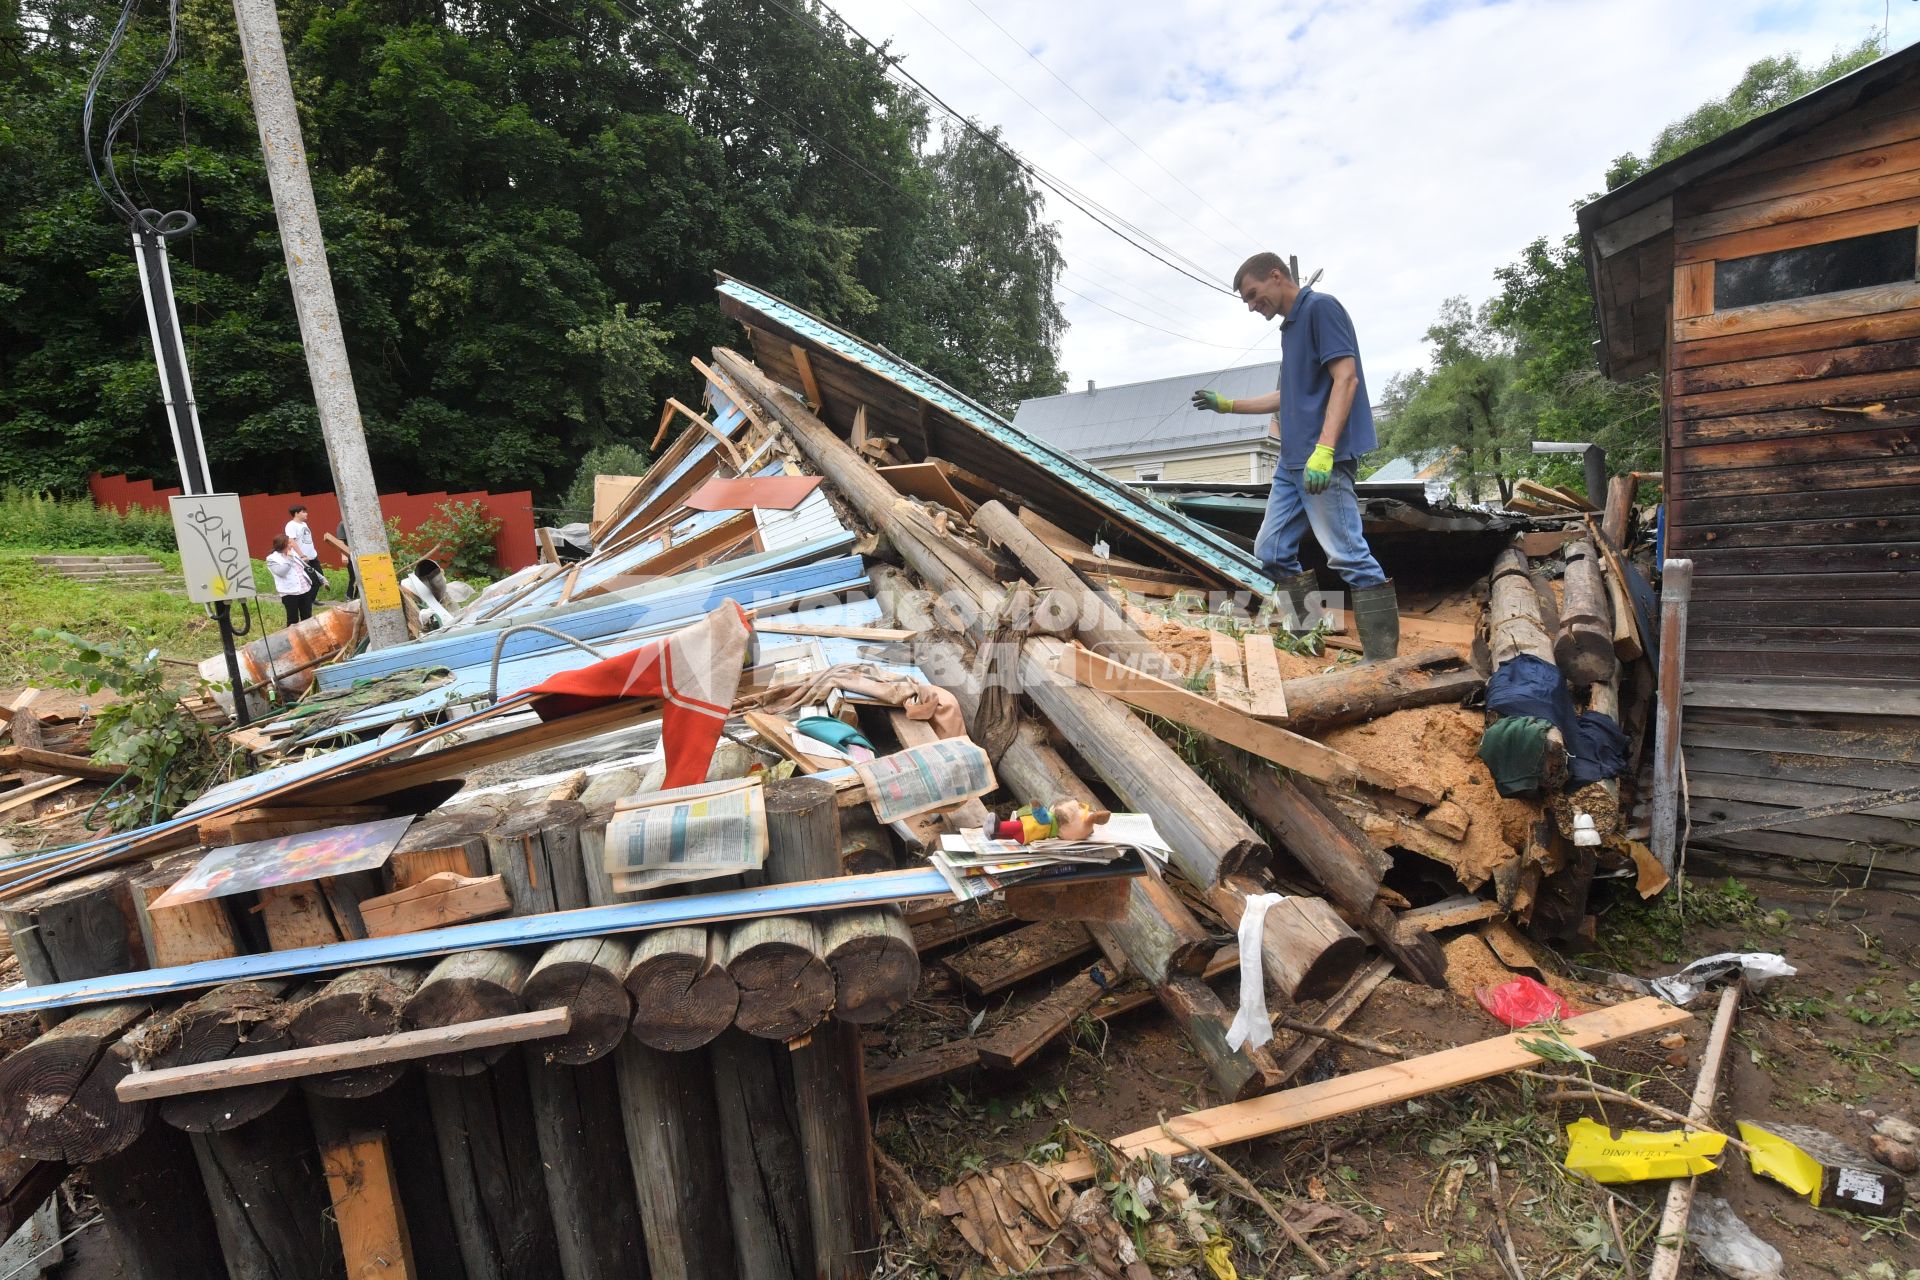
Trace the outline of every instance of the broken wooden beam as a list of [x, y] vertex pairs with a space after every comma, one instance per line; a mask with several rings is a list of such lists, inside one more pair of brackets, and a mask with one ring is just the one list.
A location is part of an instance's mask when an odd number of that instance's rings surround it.
[[1367, 721], [1405, 708], [1461, 702], [1484, 685], [1484, 678], [1451, 649], [1438, 648], [1387, 660], [1342, 667], [1324, 674], [1287, 681], [1288, 727], [1301, 734], [1313, 735], [1335, 727]]
[[[1171, 1117], [1166, 1127], [1195, 1144], [1214, 1148], [1287, 1131], [1381, 1106], [1388, 1106], [1532, 1066], [1543, 1060], [1525, 1045], [1539, 1038], [1539, 1033], [1525, 1030], [1249, 1100]], [[1578, 1049], [1590, 1050], [1683, 1023], [1692, 1015], [1655, 998], [1647, 997], [1565, 1020], [1556, 1038]], [[1158, 1125], [1111, 1140], [1111, 1146], [1123, 1157], [1137, 1157], [1151, 1151], [1177, 1157], [1186, 1149]], [[1071, 1181], [1083, 1181], [1098, 1172], [1091, 1156], [1079, 1155], [1049, 1166], [1049, 1172]]]
[[880, 1022], [900, 1011], [912, 998], [922, 972], [913, 935], [896, 908], [887, 907], [827, 918], [821, 925], [823, 954], [835, 980], [834, 1017], [857, 1024]]
[[1556, 661], [1571, 685], [1583, 687], [1607, 680], [1616, 670], [1612, 611], [1598, 559], [1591, 543], [1578, 539], [1565, 547], [1565, 568], [1562, 580], [1563, 596], [1555, 647]]
[[127, 1035], [151, 1014], [151, 1006], [137, 1001], [86, 1007], [0, 1061], [0, 1147], [34, 1158], [84, 1165], [128, 1148], [148, 1126], [151, 1104], [120, 1099], [116, 1086], [132, 1077], [137, 1063], [135, 1046]]
[[1082, 924], [1070, 921], [1051, 921], [1027, 925], [979, 944], [941, 962], [975, 995], [988, 996], [1092, 951], [1094, 943]]

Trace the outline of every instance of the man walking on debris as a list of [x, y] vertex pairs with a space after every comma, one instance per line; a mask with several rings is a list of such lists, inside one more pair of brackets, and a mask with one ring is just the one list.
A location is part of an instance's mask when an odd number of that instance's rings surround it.
[[1209, 389], [1193, 393], [1194, 408], [1224, 413], [1280, 415], [1281, 452], [1254, 552], [1288, 598], [1296, 624], [1304, 627], [1307, 595], [1317, 587], [1314, 572], [1303, 569], [1299, 556], [1301, 538], [1309, 525], [1332, 567], [1347, 582], [1355, 624], [1367, 661], [1397, 656], [1399, 628], [1395, 588], [1382, 572], [1365, 538], [1355, 490], [1357, 459], [1376, 447], [1375, 429], [1353, 324], [1344, 307], [1333, 296], [1300, 287], [1279, 255], [1262, 251], [1241, 264], [1232, 284], [1251, 312], [1282, 320], [1282, 364], [1276, 392], [1232, 401]]

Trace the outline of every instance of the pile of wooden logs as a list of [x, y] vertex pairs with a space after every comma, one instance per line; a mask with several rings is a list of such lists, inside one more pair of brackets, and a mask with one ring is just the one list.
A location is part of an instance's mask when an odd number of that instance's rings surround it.
[[[794, 1274], [865, 1274], [856, 1256], [878, 1238], [865, 1170], [867, 1129], [855, 1024], [885, 1018], [908, 1002], [919, 979], [919, 957], [898, 908], [869, 908], [817, 919], [789, 917], [562, 942], [531, 953], [507, 948], [455, 952], [434, 963], [350, 968], [322, 981], [232, 982], [172, 1008], [141, 1001], [85, 1005], [0, 1063], [0, 1147], [51, 1169], [85, 1165], [122, 1258], [140, 1276], [208, 1276], [247, 1258], [271, 1275], [365, 1274], [401, 1249], [412, 1274], [442, 1274], [429, 1249], [451, 1249], [469, 1275], [629, 1276], [643, 1250], [655, 1275], [786, 1274], [757, 1264], [753, 1250], [780, 1250]], [[213, 899], [182, 910], [142, 911], [191, 859], [98, 872], [9, 902], [4, 919], [34, 983], [102, 976], [168, 960], [238, 954], [248, 923], [237, 900]], [[582, 849], [599, 845], [611, 806], [549, 799], [503, 811], [476, 805], [418, 823], [386, 869], [393, 887], [451, 873], [505, 878], [535, 911], [588, 906], [598, 902]], [[840, 872], [839, 808], [830, 785], [798, 779], [768, 789], [777, 840], [768, 876], [797, 880]], [[813, 1199], [769, 1200], [766, 1179], [776, 1175]], [[181, 1215], [155, 1214], [145, 1198], [164, 1185]], [[305, 886], [316, 905], [338, 886]]]

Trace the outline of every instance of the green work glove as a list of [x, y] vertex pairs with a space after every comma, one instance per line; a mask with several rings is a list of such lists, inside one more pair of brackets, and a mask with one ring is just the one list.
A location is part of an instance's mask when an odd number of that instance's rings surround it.
[[1193, 393], [1191, 403], [1195, 409], [1224, 413], [1234, 412], [1234, 401], [1224, 397], [1212, 390], [1200, 390]]
[[1334, 464], [1334, 449], [1330, 446], [1322, 444], [1317, 446], [1309, 458], [1305, 470], [1305, 488], [1309, 494], [1320, 494], [1326, 490], [1331, 481]]

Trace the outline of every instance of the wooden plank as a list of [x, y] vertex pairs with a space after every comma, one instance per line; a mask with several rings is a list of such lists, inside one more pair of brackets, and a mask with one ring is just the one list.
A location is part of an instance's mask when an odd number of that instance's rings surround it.
[[955, 903], [948, 893], [939, 917], [910, 925], [917, 951], [921, 954], [989, 931], [1005, 929], [1018, 923], [1010, 910], [1001, 903], [983, 900], [974, 908], [955, 913], [950, 910]]
[[871, 1099], [908, 1089], [978, 1065], [978, 1050], [972, 1038], [939, 1044], [932, 1048], [886, 1061], [865, 1071], [866, 1096]]
[[1702, 238], [1699, 230], [1713, 215], [1778, 206], [1783, 200], [1825, 192], [1829, 200], [1816, 207], [1820, 212], [1884, 203], [1884, 199], [1860, 198], [1856, 193], [1861, 184], [1892, 179], [1920, 182], [1920, 131], [1870, 147], [1820, 154], [1800, 163], [1773, 168], [1764, 174], [1699, 183], [1687, 192], [1685, 211], [1676, 217], [1676, 235], [1688, 239]]
[[1087, 953], [1095, 946], [1084, 926], [1074, 921], [1047, 921], [1028, 925], [977, 945], [942, 962], [969, 990], [980, 996], [991, 995]]
[[1240, 642], [1220, 631], [1211, 631], [1210, 638], [1213, 672], [1213, 696], [1216, 701], [1243, 713], [1250, 713], [1252, 707]]
[[[1217, 1147], [1271, 1135], [1440, 1092], [1538, 1064], [1542, 1059], [1523, 1044], [1546, 1037], [1544, 1031], [1522, 1031], [1245, 1101], [1183, 1114], [1167, 1121], [1172, 1131], [1199, 1145]], [[1685, 1023], [1693, 1015], [1649, 996], [1566, 1020], [1559, 1026], [1559, 1038], [1577, 1048], [1590, 1050]], [[1185, 1149], [1156, 1126], [1111, 1140], [1111, 1145], [1124, 1156], [1136, 1157], [1151, 1151], [1178, 1157]], [[1076, 1156], [1049, 1166], [1049, 1172], [1072, 1181], [1083, 1181], [1097, 1173], [1092, 1157]]]
[[[1791, 619], [1781, 619], [1778, 626], [1697, 624], [1692, 630], [1688, 643], [1694, 653], [1728, 652], [1741, 654], [1756, 649], [1813, 650], [1843, 654], [1882, 655], [1892, 658], [1920, 658], [1920, 625], [1876, 627], [1833, 627], [1801, 624]], [[1818, 603], [1809, 603], [1808, 614], [1819, 617]], [[1920, 615], [1920, 600], [1915, 602], [1915, 614]], [[1920, 624], [1918, 615], [1909, 622]]]
[[1699, 746], [1688, 751], [1689, 769], [1724, 775], [1865, 789], [1873, 791], [1910, 786], [1920, 775], [1920, 767], [1909, 761], [1867, 760], [1840, 758], [1795, 752], [1732, 750]]
[[[1710, 796], [1695, 789], [1691, 775], [1689, 779], [1689, 814], [1695, 834], [1705, 833], [1718, 824], [1746, 819], [1787, 815], [1774, 828], [1787, 835], [1796, 834], [1889, 846], [1920, 846], [1920, 832], [1909, 819], [1853, 812], [1829, 814], [1823, 817], [1791, 819], [1790, 814], [1806, 814], [1808, 809], [1788, 809], [1772, 804], [1757, 804]], [[1753, 779], [1717, 779], [1713, 782], [1753, 785]], [[1863, 798], [1887, 793], [1860, 793]], [[1920, 807], [1908, 806], [1919, 817]], [[1764, 786], [1754, 792], [1765, 795]]]
[[1284, 681], [1280, 673], [1273, 637], [1265, 634], [1250, 634], [1244, 637], [1247, 682], [1250, 700], [1250, 713], [1256, 717], [1284, 719], [1288, 714]]
[[[1920, 195], [1920, 173], [1910, 168], [1903, 172], [1883, 172], [1853, 181], [1812, 190], [1793, 191], [1691, 216], [1676, 223], [1676, 239], [1682, 241], [1696, 241], [1763, 228], [1774, 227], [1904, 200]], [[1902, 158], [1895, 162], [1911, 165], [1920, 153], [1920, 144], [1910, 142], [1902, 147]]]
[[551, 529], [544, 525], [536, 528], [536, 537], [539, 544], [539, 553], [540, 559], [543, 563], [555, 565], [559, 564], [559, 555], [553, 539]]
[[[1864, 490], [1920, 485], [1920, 457], [1881, 457], [1870, 466], [1862, 466], [1862, 460], [1819, 461], [1792, 467], [1769, 466], [1719, 470], [1677, 469], [1668, 476], [1667, 491], [1671, 502], [1688, 504], [1682, 510], [1692, 511], [1694, 498], [1769, 495], [1798, 495], [1815, 491], [1842, 492], [1848, 495], [1837, 501], [1848, 506], [1865, 502]], [[1750, 509], [1767, 504], [1744, 504]]]
[[1862, 402], [1920, 394], [1920, 369], [1900, 368], [1895, 370], [1835, 376], [1812, 381], [1737, 388], [1669, 398], [1674, 417], [1691, 418], [1839, 403]]
[[1920, 670], [1882, 655], [1839, 652], [1814, 646], [1792, 650], [1698, 651], [1690, 657], [1690, 672], [1696, 676], [1709, 679], [1734, 679], [1742, 677], [1769, 679], [1805, 679], [1811, 682], [1847, 680], [1884, 680], [1889, 688], [1904, 688], [1920, 684]]
[[64, 775], [91, 781], [111, 782], [120, 778], [126, 771], [125, 766], [97, 764], [88, 757], [29, 746], [15, 745], [0, 748], [0, 770], [33, 770]]
[[987, 1035], [975, 1040], [980, 1065], [1002, 1070], [1013, 1070], [1023, 1065], [1048, 1044], [1067, 1032], [1078, 1018], [1093, 1008], [1105, 993], [1105, 988], [1095, 981], [1092, 970], [1076, 975]]
[[[1355, 1015], [1371, 995], [1394, 970], [1393, 960], [1377, 956], [1352, 976], [1339, 992], [1328, 1001], [1314, 1023], [1328, 1030], [1337, 1030]], [[1326, 1044], [1324, 1040], [1303, 1034], [1279, 1060], [1283, 1083], [1298, 1074]], [[1409, 912], [1403, 919], [1412, 920], [1414, 913]], [[1437, 927], [1423, 923], [1422, 927]]]
[[[1735, 199], [1757, 175], [1768, 174], [1816, 161], [1893, 144], [1920, 135], [1920, 110], [1914, 110], [1911, 92], [1897, 90], [1880, 99], [1871, 100], [1799, 136], [1764, 149], [1716, 174], [1712, 182], [1699, 184], [1698, 197], [1707, 201]], [[1696, 192], [1688, 192], [1690, 209]]]
[[918, 632], [898, 628], [798, 623], [785, 621], [780, 617], [756, 617], [753, 624], [755, 631], [780, 635], [831, 638], [839, 638], [878, 643], [889, 643], [911, 640]]
[[790, 344], [789, 348], [800, 384], [804, 392], [807, 405], [818, 413], [825, 407], [819, 384], [814, 372], [808, 351], [799, 344]]
[[[1920, 354], [1920, 338], [1908, 336], [1880, 341], [1731, 360], [1675, 370], [1667, 380], [1671, 393], [1678, 396], [1789, 383], [1912, 368]], [[1863, 417], [1862, 427], [1876, 425], [1871, 416]]]
[[[1878, 789], [1830, 785], [1804, 781], [1772, 779], [1699, 770], [1689, 772], [1689, 794], [1695, 797], [1695, 806], [1708, 812], [1725, 807], [1730, 812], [1740, 804], [1775, 807], [1816, 805], [1866, 794], [1878, 794]], [[1920, 804], [1891, 807], [1882, 817], [1903, 824], [1920, 819]], [[1906, 838], [1912, 831], [1904, 826], [1895, 838]], [[1878, 821], [1853, 816], [1852, 822]]]
[[1681, 729], [1690, 595], [1694, 566], [1690, 560], [1669, 558], [1663, 562], [1651, 821], [1649, 842], [1654, 856], [1670, 876], [1677, 869], [1678, 845], [1678, 804], [1682, 784]]
[[1324, 782], [1346, 783], [1360, 781], [1391, 792], [1426, 791], [1408, 780], [1396, 778], [1312, 740], [1251, 718], [1168, 682], [1121, 665], [1077, 645], [1066, 647], [1057, 668], [1059, 673], [1147, 712], [1157, 714]]
[[1909, 572], [1920, 554], [1920, 541], [1878, 543], [1797, 546], [1790, 551], [1777, 548], [1731, 548], [1720, 550], [1705, 547], [1693, 553], [1697, 572], [1702, 575], [1728, 574], [1737, 575], [1848, 573]]
[[366, 936], [375, 937], [414, 932], [504, 914], [512, 909], [512, 899], [500, 875], [471, 877], [448, 871], [433, 874], [424, 880], [391, 893], [363, 900], [359, 905]]
[[1723, 443], [1805, 437], [1828, 437], [1879, 428], [1911, 428], [1920, 426], [1920, 400], [1906, 399], [1852, 405], [1832, 404], [1753, 414], [1738, 414], [1687, 420], [1670, 433], [1670, 443], [1676, 448]]
[[49, 797], [84, 780], [73, 776], [54, 776], [19, 788], [0, 799], [0, 815], [38, 800]]
[[964, 517], [970, 516], [976, 505], [955, 489], [942, 466], [935, 462], [920, 462], [901, 465], [878, 467], [878, 473], [903, 495], [936, 503]]
[[1920, 426], [1878, 427], [1863, 419], [1858, 429], [1827, 434], [1784, 437], [1762, 440], [1700, 443], [1674, 451], [1670, 469], [1675, 478], [1698, 469], [1727, 470], [1740, 468], [1795, 466], [1816, 463], [1857, 462], [1856, 470], [1869, 470], [1878, 461], [1920, 456]]
[[517, 1013], [448, 1026], [427, 1028], [360, 1040], [129, 1074], [116, 1085], [116, 1096], [125, 1103], [317, 1075], [333, 1071], [475, 1051], [567, 1034], [572, 1014], [565, 1007]]
[[1756, 228], [1689, 241], [1675, 240], [1675, 263], [1725, 260], [1817, 244], [1920, 224], [1920, 197], [1910, 197], [1872, 206], [1810, 218], [1786, 225]]
[[[1857, 544], [1877, 542], [1920, 542], [1920, 511], [1896, 517], [1887, 516], [1817, 520], [1669, 526], [1666, 545], [1672, 550], [1720, 548], [1779, 548], [1826, 544]], [[1823, 609], [1857, 602], [1852, 601], [1820, 602]], [[1836, 623], [1844, 620], [1834, 616]]]
[[1075, 536], [1027, 506], [1022, 505], [1017, 507], [1017, 517], [1021, 524], [1027, 527], [1046, 545], [1064, 558], [1070, 554], [1092, 556], [1091, 545]]
[[1702, 714], [1691, 716], [1684, 737], [1684, 746], [1770, 752], [1796, 752], [1823, 757], [1900, 762], [1920, 766], [1920, 725], [1887, 717], [1867, 721], [1871, 728], [1822, 728], [1815, 725], [1828, 717], [1810, 717], [1787, 714], [1750, 716], [1740, 713]]
[[[1723, 990], [1701, 1062], [1687, 1118], [1702, 1126], [1710, 1121], [1723, 1061], [1745, 985], [1740, 980]], [[1649, 1280], [1677, 1280], [1680, 1273], [1683, 1241], [1698, 1178], [1675, 1179], [1670, 1185], [1659, 1229], [1655, 1236], [1655, 1250], [1648, 1274]]]
[[1718, 311], [1703, 316], [1675, 319], [1671, 325], [1673, 342], [1682, 346], [1738, 334], [1753, 334], [1828, 321], [1852, 320], [1877, 313], [1908, 311], [1920, 307], [1920, 282], [1879, 285], [1805, 298]]
[[[1693, 838], [1720, 840], [1742, 832], [1776, 828], [1838, 817], [1920, 801], [1920, 784], [1899, 789], [1865, 793], [1850, 799], [1796, 809], [1777, 810], [1718, 822], [1691, 832]], [[1920, 832], [1914, 838], [1920, 841]]]
[[1911, 571], [1891, 571], [1878, 573], [1814, 573], [1767, 575], [1718, 575], [1700, 579], [1695, 585], [1701, 599], [1760, 601], [1803, 600], [1810, 595], [1864, 600], [1906, 598], [1912, 589]]
[[[460, 925], [396, 937], [362, 939], [296, 951], [258, 953], [213, 961], [0, 991], [0, 1014], [173, 994], [240, 980], [301, 976], [361, 966], [423, 959], [476, 948], [533, 946], [570, 939], [696, 924], [729, 923], [764, 916], [815, 912], [884, 904], [948, 891], [940, 872], [929, 867], [625, 903]], [[1137, 873], [1132, 866], [1076, 866], [1054, 873], [1054, 878], [1096, 880]]]
[[1675, 268], [1673, 314], [1676, 318], [1687, 318], [1708, 315], [1713, 311], [1714, 277], [1714, 266], [1711, 262], [1681, 264]]
[[321, 1146], [320, 1155], [346, 1266], [347, 1280], [411, 1280], [417, 1273], [391, 1152], [384, 1131], [374, 1129], [354, 1133], [341, 1142]]
[[1673, 344], [1669, 369], [1682, 370], [1787, 354], [1841, 349], [1920, 335], [1920, 307], [1866, 315], [1850, 315], [1835, 319]]

